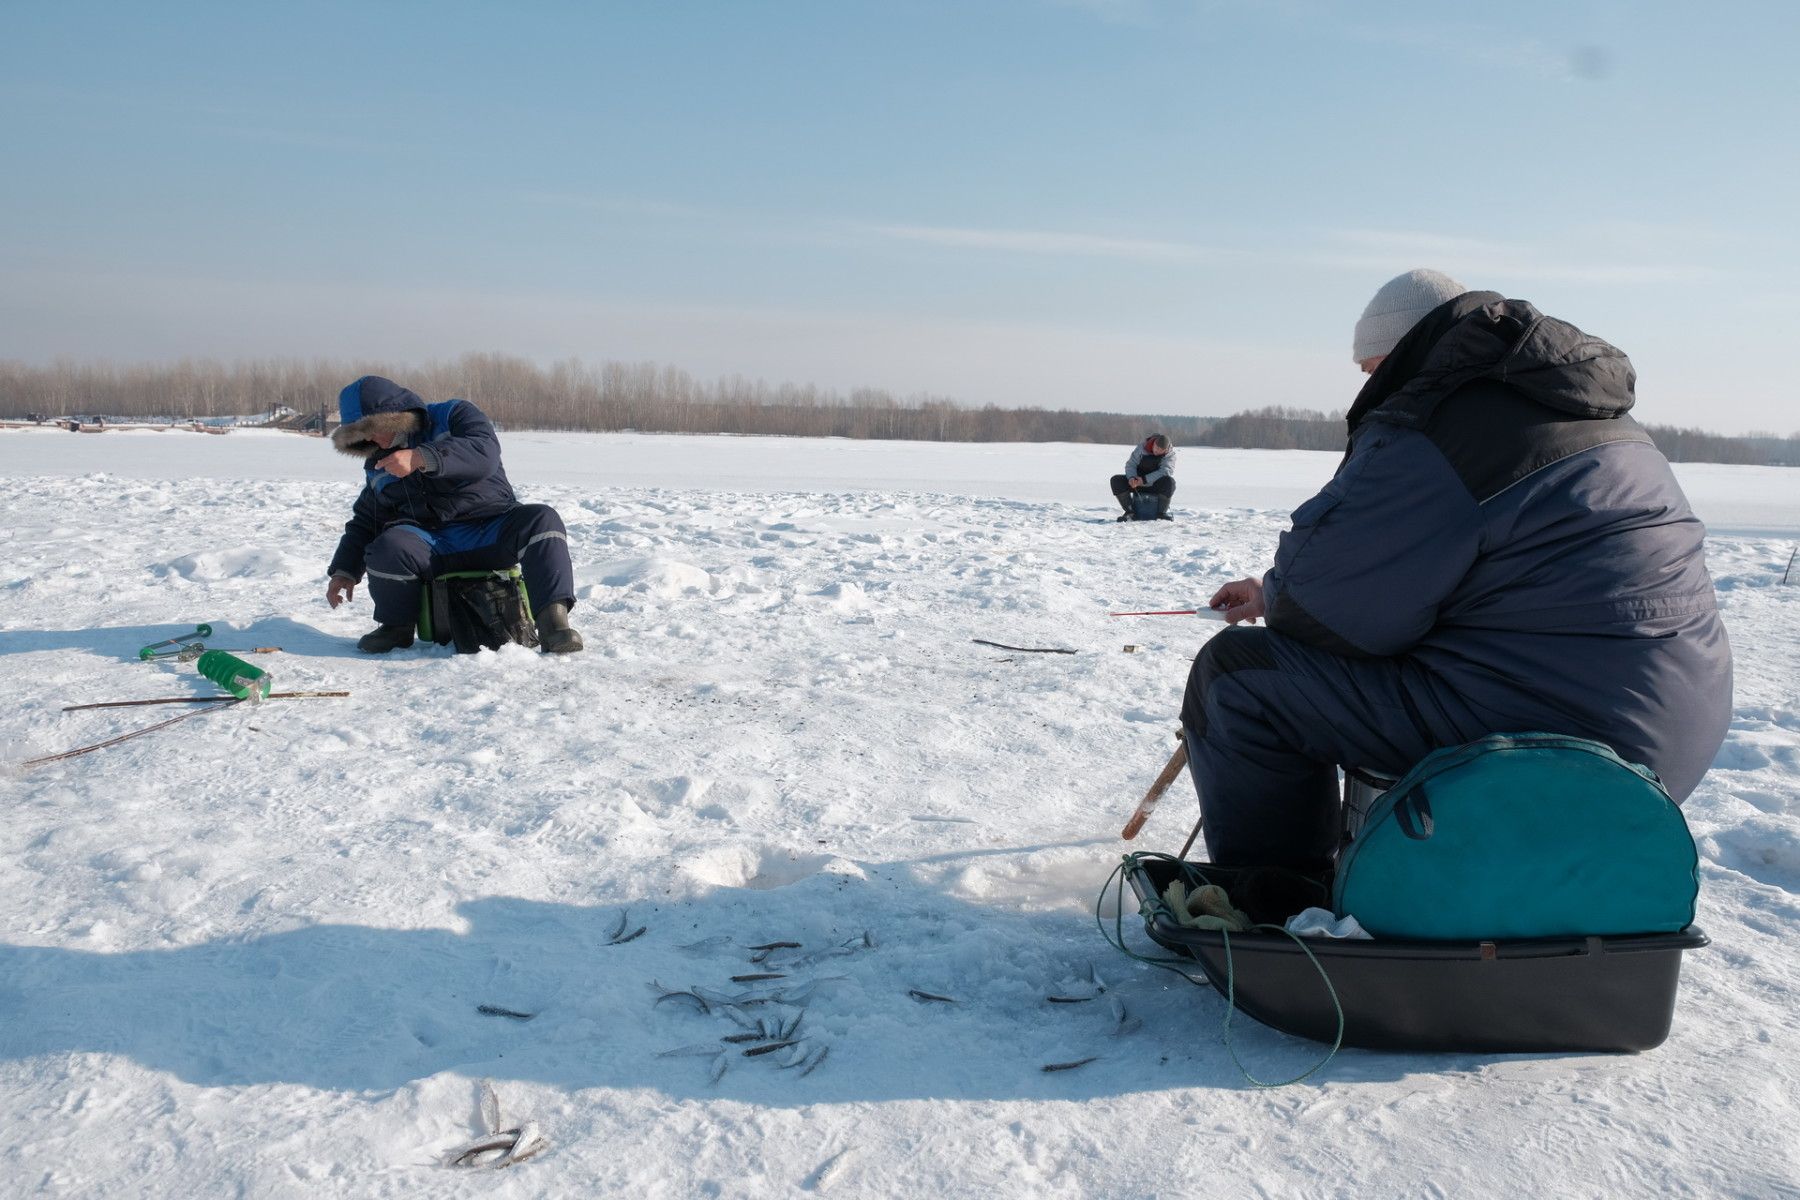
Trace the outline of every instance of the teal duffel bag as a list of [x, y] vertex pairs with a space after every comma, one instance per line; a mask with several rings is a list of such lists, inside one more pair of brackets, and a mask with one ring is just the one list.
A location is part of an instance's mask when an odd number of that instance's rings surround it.
[[1332, 899], [1338, 916], [1353, 915], [1374, 937], [1433, 940], [1487, 940], [1676, 932], [1692, 923], [1698, 889], [1697, 850], [1679, 808], [1650, 769], [1628, 763], [1602, 744], [1562, 734], [1500, 734], [1431, 753], [1374, 802], [1359, 834], [1339, 858]]

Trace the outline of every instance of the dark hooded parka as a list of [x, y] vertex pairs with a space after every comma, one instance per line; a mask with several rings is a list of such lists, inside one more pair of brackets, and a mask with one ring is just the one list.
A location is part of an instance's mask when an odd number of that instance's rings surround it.
[[[339, 399], [341, 422], [331, 440], [341, 452], [364, 460], [366, 488], [358, 498], [354, 520], [348, 528], [331, 568], [360, 578], [363, 548], [384, 528], [402, 523], [431, 527], [501, 515], [519, 503], [502, 466], [499, 443], [490, 420], [473, 403], [457, 400], [428, 405], [414, 392], [382, 377], [366, 376], [343, 389]], [[396, 436], [395, 448], [416, 448], [425, 459], [425, 468], [399, 480], [374, 465], [388, 453], [372, 437], [384, 433]]]
[[1692, 793], [1724, 739], [1731, 704], [1731, 658], [1703, 553], [1704, 532], [1659, 450], [1629, 414], [1636, 375], [1622, 351], [1526, 304], [1483, 291], [1448, 300], [1419, 321], [1370, 377], [1349, 413], [1349, 449], [1330, 484], [1295, 511], [1263, 583], [1267, 626], [1221, 630], [1196, 657], [1182, 718], [1215, 861], [1309, 865], [1329, 856], [1336, 834], [1338, 764], [1399, 775], [1430, 751], [1497, 732], [1550, 731], [1592, 738], [1657, 771], [1678, 802]]

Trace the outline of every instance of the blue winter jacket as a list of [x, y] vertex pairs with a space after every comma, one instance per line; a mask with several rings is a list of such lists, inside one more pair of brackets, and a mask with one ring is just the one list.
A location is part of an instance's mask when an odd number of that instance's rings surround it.
[[[382, 531], [393, 525], [410, 524], [435, 532], [452, 523], [487, 519], [506, 513], [520, 504], [503, 469], [500, 447], [491, 422], [473, 403], [458, 399], [428, 405], [417, 394], [383, 377], [365, 376], [343, 389], [339, 397], [341, 424], [331, 437], [338, 450], [364, 460], [366, 482], [332, 559], [329, 573], [362, 579], [366, 547]], [[397, 436], [392, 448], [411, 448], [420, 451], [422, 467], [401, 479], [374, 466], [386, 453], [371, 437], [384, 432]]]
[[1678, 801], [1692, 792], [1723, 742], [1731, 707], [1731, 655], [1704, 559], [1704, 533], [1663, 456], [1630, 415], [1636, 377], [1623, 352], [1521, 302], [1477, 291], [1445, 303], [1418, 324], [1371, 377], [1350, 412], [1350, 448], [1331, 483], [1296, 511], [1263, 584], [1268, 626], [1277, 632], [1342, 655], [1391, 659], [1401, 664], [1408, 702], [1440, 727], [1485, 732], [1542, 730], [1591, 737], [1656, 770]]

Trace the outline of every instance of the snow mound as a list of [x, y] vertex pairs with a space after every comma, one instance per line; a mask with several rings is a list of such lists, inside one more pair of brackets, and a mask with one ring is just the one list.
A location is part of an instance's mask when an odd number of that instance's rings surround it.
[[1800, 894], [1800, 836], [1795, 833], [1792, 820], [1760, 814], [1744, 820], [1734, 828], [1722, 831], [1702, 841], [1702, 851], [1720, 865], [1761, 883], [1792, 894]]
[[299, 580], [319, 575], [318, 563], [310, 559], [303, 561], [278, 549], [266, 547], [243, 546], [185, 555], [153, 568], [160, 577], [177, 576], [195, 582], [207, 582], [231, 579], [256, 579]]
[[855, 616], [870, 611], [871, 601], [862, 587], [852, 582], [836, 582], [813, 593], [813, 598], [821, 603], [826, 610], [848, 616]]
[[863, 877], [861, 869], [833, 855], [804, 852], [773, 847], [758, 848], [735, 846], [722, 847], [702, 853], [681, 867], [682, 872], [694, 881], [708, 887], [742, 888], [754, 890], [770, 890], [790, 886], [822, 873]]
[[598, 586], [664, 599], [672, 599], [693, 593], [712, 594], [720, 589], [719, 581], [704, 569], [676, 560], [653, 556], [620, 561], [604, 565], [599, 570]]

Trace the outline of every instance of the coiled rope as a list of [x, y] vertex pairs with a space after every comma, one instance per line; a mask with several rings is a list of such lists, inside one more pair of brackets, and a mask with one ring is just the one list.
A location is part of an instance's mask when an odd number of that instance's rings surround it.
[[[1095, 920], [1104, 940], [1130, 959], [1168, 970], [1196, 986], [1212, 987], [1210, 979], [1194, 977], [1181, 968], [1193, 959], [1186, 957], [1152, 957], [1139, 954], [1126, 946], [1123, 933], [1124, 892], [1128, 875], [1145, 861], [1158, 861], [1172, 865], [1188, 885], [1196, 887], [1207, 883], [1193, 863], [1169, 855], [1152, 852], [1127, 853], [1104, 882], [1095, 903]], [[1282, 933], [1297, 944], [1320, 975], [1332, 1002], [1336, 1019], [1336, 1035], [1328, 1052], [1307, 1070], [1288, 1079], [1270, 1082], [1258, 1079], [1245, 1068], [1236, 1049], [1232, 1033], [1232, 1021], [1235, 1010], [1235, 970], [1230, 931], [1220, 930], [1224, 945], [1227, 1008], [1222, 1025], [1222, 1037], [1230, 1059], [1246, 1082], [1258, 1088], [1274, 1088], [1304, 1081], [1323, 1069], [1341, 1048], [1345, 1030], [1344, 1008], [1326, 970], [1305, 940], [1280, 925], [1263, 923], [1251, 925], [1252, 932]], [[1180, 923], [1163, 898], [1153, 890], [1140, 904], [1137, 912], [1147, 923], [1159, 914]], [[1115, 909], [1112, 929], [1108, 930], [1103, 910], [1109, 888], [1114, 891]]]

